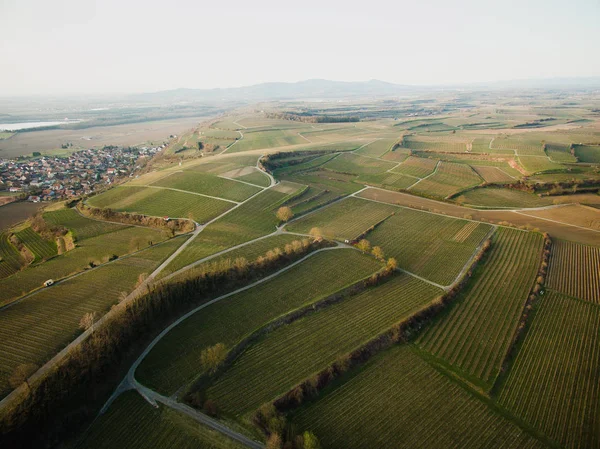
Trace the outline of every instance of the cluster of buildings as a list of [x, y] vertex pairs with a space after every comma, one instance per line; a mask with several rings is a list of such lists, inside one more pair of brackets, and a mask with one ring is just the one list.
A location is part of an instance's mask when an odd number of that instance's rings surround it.
[[133, 176], [135, 172], [141, 169], [151, 157], [164, 149], [165, 145], [155, 147], [144, 147], [140, 148], [109, 146], [99, 149], [93, 149], [81, 150], [64, 157], [55, 157], [43, 156], [31, 159], [20, 158], [7, 160], [0, 158], [0, 190], [20, 193], [30, 201], [35, 202], [74, 198], [82, 195], [91, 193], [113, 183], [119, 178]]

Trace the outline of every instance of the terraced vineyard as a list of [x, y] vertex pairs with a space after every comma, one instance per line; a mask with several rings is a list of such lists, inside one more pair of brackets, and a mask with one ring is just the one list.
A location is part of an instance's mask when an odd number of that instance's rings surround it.
[[544, 448], [544, 444], [528, 435], [516, 425], [496, 413], [419, 357], [410, 347], [405, 345], [395, 347], [383, 353], [351, 377], [313, 403], [307, 405], [291, 418], [299, 429], [310, 429], [318, 436], [324, 447], [334, 448], [357, 449], [376, 447], [381, 449], [474, 448], [486, 449], [491, 447], [514, 448]]
[[10, 390], [7, 380], [17, 366], [24, 363], [31, 363], [40, 366], [66, 345], [80, 332], [79, 321], [85, 313], [96, 312], [101, 316], [120, 299], [122, 292], [130, 292], [138, 281], [141, 274], [150, 273], [183, 242], [185, 238], [179, 237], [163, 244], [148, 249], [134, 256], [126, 258], [88, 272], [46, 289], [11, 306], [0, 311], [0, 396], [6, 395]]
[[540, 234], [515, 230], [501, 227], [496, 233], [488, 259], [462, 296], [447, 313], [425, 331], [418, 340], [418, 344], [426, 350], [449, 363], [471, 380], [487, 388], [491, 386], [497, 376], [519, 322], [524, 305], [535, 278], [541, 259], [542, 238]]
[[56, 243], [45, 240], [30, 227], [28, 227], [16, 233], [16, 235], [19, 239], [33, 254], [36, 262], [57, 255], [57, 247]]
[[533, 425], [569, 449], [596, 448], [600, 446], [600, 336], [600, 306], [577, 300], [549, 291], [539, 302], [539, 307], [499, 397], [500, 403], [520, 418]]
[[424, 277], [442, 285], [448, 285], [453, 282], [491, 229], [490, 225], [463, 220], [407, 209], [398, 209], [395, 215], [389, 218], [365, 237], [374, 245], [380, 246], [388, 257], [393, 257], [397, 259], [399, 267]]
[[117, 448], [140, 449], [162, 449], [168, 447], [175, 447], [179, 449], [240, 449], [245, 447], [215, 431], [198, 423], [192, 419], [163, 405], [158, 408], [153, 407], [135, 391], [129, 391], [122, 394], [111, 406], [108, 411], [97, 420], [74, 449], [108, 449]]
[[394, 190], [402, 190], [407, 189], [417, 181], [416, 178], [398, 173], [392, 172], [386, 172], [370, 175], [361, 175], [357, 181], [368, 185], [379, 186]]
[[500, 167], [484, 166], [473, 166], [473, 169], [488, 183], [511, 183], [515, 181], [515, 178], [504, 171]]
[[9, 234], [5, 232], [0, 232], [0, 279], [10, 276], [20, 270], [25, 264], [25, 262], [18, 251], [9, 240]]
[[399, 210], [396, 206], [389, 205], [366, 201], [358, 198], [351, 197], [343, 200], [289, 224], [286, 229], [292, 232], [296, 232], [308, 234], [312, 228], [316, 227], [320, 229], [323, 235], [329, 238], [345, 239], [352, 240], [372, 226]]
[[144, 187], [117, 187], [89, 200], [90, 205], [96, 207], [107, 207], [119, 211], [131, 212], [154, 216], [169, 216], [175, 218], [191, 218], [200, 223], [204, 223], [230, 209], [234, 204], [230, 202], [189, 193], [158, 188]]
[[145, 385], [163, 392], [172, 393], [201, 373], [200, 354], [203, 349], [220, 342], [230, 348], [246, 335], [280, 315], [327, 296], [344, 287], [378, 270], [380, 266], [375, 260], [352, 249], [334, 249], [315, 254], [307, 260], [276, 277], [254, 287], [216, 303], [193, 315], [181, 323], [162, 339], [144, 359], [136, 372], [136, 378]]
[[57, 280], [69, 275], [82, 271], [90, 266], [90, 263], [97, 265], [108, 261], [109, 257], [128, 254], [164, 240], [165, 236], [162, 232], [152, 229], [120, 226], [118, 231], [103, 234], [77, 242], [76, 248], [41, 264], [36, 264], [16, 273], [5, 279], [0, 279], [0, 305], [11, 299], [17, 297], [34, 289], [41, 287], [46, 280], [51, 279]]
[[419, 158], [411, 156], [409, 157], [397, 167], [393, 168], [393, 172], [412, 176], [422, 178], [432, 173], [437, 166], [438, 160], [434, 159]]
[[469, 165], [442, 161], [432, 175], [413, 185], [410, 190], [414, 192], [425, 194], [438, 197], [447, 197], [466, 189], [480, 184], [484, 181]]
[[187, 171], [182, 172], [176, 172], [153, 183], [151, 185], [178, 189], [212, 196], [240, 202], [260, 191], [260, 188], [212, 175]]
[[[270, 148], [291, 145], [304, 144], [309, 143], [299, 135], [297, 130], [272, 129], [270, 130], [243, 130], [244, 137], [228, 150], [228, 153], [234, 153], [259, 149], [266, 149]], [[300, 124], [299, 128], [303, 127]]]
[[382, 157], [386, 153], [391, 150], [392, 146], [399, 140], [397, 139], [378, 139], [359, 149], [354, 153], [361, 155], [375, 157]]
[[[340, 356], [352, 350], [425, 306], [436, 297], [442, 294], [442, 290], [405, 274], [399, 274], [383, 284], [367, 290], [288, 325], [276, 329], [259, 342], [247, 350], [207, 391], [208, 397], [212, 398], [227, 412], [240, 415], [253, 411], [262, 404], [286, 392], [299, 382], [333, 362]], [[240, 390], [245, 393], [240, 397]]]
[[551, 161], [545, 156], [525, 156], [519, 155], [518, 160], [525, 170], [530, 173], [535, 173], [553, 170], [558, 170], [563, 169], [565, 167], [557, 163]]
[[547, 281], [547, 286], [565, 294], [600, 304], [600, 248], [558, 240], [553, 243]]
[[458, 202], [468, 205], [492, 208], [515, 208], [538, 207], [550, 205], [552, 201], [546, 197], [542, 197], [523, 191], [512, 189], [504, 189], [496, 187], [486, 187], [484, 188], [477, 188], [466, 192], [454, 199]]
[[43, 213], [43, 218], [48, 224], [56, 226], [63, 226], [72, 231], [76, 240], [79, 241], [126, 228], [128, 226], [118, 224], [103, 222], [98, 220], [94, 220], [81, 216], [75, 209], [64, 209], [56, 211]]

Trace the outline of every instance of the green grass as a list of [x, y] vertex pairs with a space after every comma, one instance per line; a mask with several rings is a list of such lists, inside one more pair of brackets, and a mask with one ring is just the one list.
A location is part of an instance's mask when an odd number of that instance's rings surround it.
[[91, 206], [103, 208], [107, 207], [115, 210], [143, 214], [153, 216], [169, 216], [175, 218], [191, 218], [200, 223], [204, 223], [223, 213], [232, 207], [233, 203], [198, 195], [165, 189], [146, 187], [123, 187], [114, 188], [98, 196], [93, 197], [88, 201]]
[[400, 173], [406, 175], [422, 178], [432, 173], [434, 170], [439, 160], [434, 159], [418, 158], [412, 156], [408, 158], [397, 167], [393, 169], [393, 173]]
[[443, 198], [454, 194], [468, 188], [481, 184], [483, 180], [469, 165], [441, 161], [432, 175], [414, 185], [411, 189], [412, 192], [420, 193]]
[[451, 152], [462, 153], [466, 151], [466, 144], [462, 142], [451, 141], [450, 139], [446, 140], [432, 140], [416, 137], [418, 136], [413, 136], [404, 138], [404, 147], [419, 151], [425, 150], [445, 152]]
[[519, 155], [518, 160], [525, 170], [531, 173], [537, 173], [552, 170], [559, 170], [565, 167], [557, 163], [551, 162], [547, 157], [543, 156], [523, 156]]
[[266, 235], [275, 231], [278, 223], [275, 212], [279, 204], [284, 201], [289, 195], [274, 190], [269, 188], [207, 227], [168, 265], [167, 270], [173, 272], [195, 261], [244, 242]]
[[577, 158], [580, 162], [593, 163], [600, 163], [600, 146], [596, 145], [575, 145], [575, 154]]
[[45, 240], [30, 227], [28, 227], [16, 233], [16, 235], [19, 239], [33, 254], [36, 262], [57, 255], [57, 247], [56, 243]]
[[79, 322], [85, 313], [96, 312], [101, 316], [114, 304], [118, 302], [121, 292], [130, 292], [138, 281], [139, 276], [143, 273], [149, 274], [186, 239], [179, 237], [164, 244], [153, 247], [135, 255], [98, 268], [43, 290], [5, 309], [0, 312], [0, 352], [3, 356], [0, 360], [0, 397], [11, 391], [7, 381], [10, 375], [19, 364], [32, 363], [41, 366], [71, 341], [80, 333]]
[[522, 208], [546, 206], [552, 204], [552, 200], [547, 197], [539, 197], [534, 194], [514, 189], [508, 189], [497, 187], [488, 187], [484, 188], [479, 188], [471, 190], [462, 194], [455, 199], [458, 203], [475, 206], [494, 208]]
[[289, 224], [286, 229], [293, 232], [309, 233], [311, 229], [315, 227], [319, 228], [324, 236], [343, 240], [347, 239], [352, 240], [372, 226], [398, 210], [395, 206], [372, 202], [356, 198], [347, 198], [337, 203], [327, 207]]
[[292, 422], [300, 429], [314, 431], [324, 447], [351, 449], [375, 448], [382, 449], [422, 449], [438, 448], [485, 449], [493, 447], [512, 448], [541, 448], [545, 446], [525, 433], [513, 423], [495, 413], [483, 403], [425, 362], [409, 346], [397, 346], [381, 354], [353, 376], [312, 403], [308, 404], [292, 417]]
[[254, 194], [260, 191], [260, 188], [208, 174], [187, 171], [182, 172], [176, 172], [156, 182], [151, 185], [178, 189], [207, 195], [240, 202], [245, 200]]
[[12, 244], [9, 240], [9, 233], [5, 232], [0, 232], [0, 279], [7, 277], [17, 272], [25, 265], [25, 261], [21, 256], [19, 252]]
[[379, 186], [387, 189], [396, 190], [401, 190], [406, 189], [419, 180], [413, 177], [393, 172], [385, 172], [371, 175], [362, 175], [355, 181], [368, 185]]
[[553, 161], [557, 162], [562, 163], [562, 162], [573, 163], [577, 162], [577, 158], [570, 153], [569, 145], [553, 144], [548, 143], [546, 146], [546, 152], [549, 158]]
[[224, 411], [237, 415], [243, 415], [256, 409], [262, 404], [286, 392], [299, 382], [333, 362], [340, 356], [347, 353], [424, 307], [443, 291], [406, 274], [398, 274], [381, 285], [367, 290], [288, 325], [278, 328], [244, 352], [240, 358], [207, 390], [207, 396], [215, 400]]
[[264, 187], [269, 187], [271, 182], [268, 176], [258, 170], [257, 170], [252, 173], [238, 177], [235, 179], [253, 184]]
[[486, 388], [490, 388], [497, 376], [518, 325], [524, 305], [534, 281], [540, 263], [542, 244], [542, 236], [536, 233], [501, 228], [496, 233], [487, 261], [481, 268], [476, 278], [470, 281], [468, 288], [447, 314], [443, 316], [420, 337], [418, 341], [423, 348], [434, 355], [445, 360], [459, 370], [477, 381]]
[[298, 131], [293, 129], [288, 130], [280, 129], [268, 129], [264, 130], [242, 130], [244, 137], [228, 150], [228, 153], [234, 153], [252, 150], [274, 148], [276, 147], [309, 143], [304, 139], [298, 135]]
[[394, 168], [396, 164], [392, 162], [360, 156], [360, 155], [349, 153], [343, 153], [332, 159], [322, 166], [325, 169], [339, 172], [359, 175], [360, 174], [371, 174], [385, 172], [386, 170]]
[[127, 226], [94, 220], [81, 216], [75, 209], [65, 209], [43, 213], [44, 220], [51, 225], [58, 226], [63, 226], [71, 231], [77, 241], [78, 241], [123, 229]]
[[139, 449], [163, 449], [168, 447], [182, 449], [235, 449], [244, 447], [220, 433], [201, 424], [189, 417], [160, 404], [159, 408], [155, 408], [147, 402], [136, 391], [127, 391], [117, 398], [106, 413], [100, 416], [74, 448], [79, 449], [112, 449], [116, 448]]
[[90, 262], [94, 262], [96, 265], [107, 261], [113, 255], [122, 256], [146, 247], [152, 242], [157, 243], [165, 239], [165, 235], [161, 232], [150, 228], [125, 227], [121, 226], [121, 230], [85, 239], [77, 243], [78, 246], [74, 249], [40, 264], [29, 267], [7, 278], [0, 280], [0, 305], [12, 299], [42, 286], [43, 282], [49, 279], [57, 280], [71, 274], [79, 272], [87, 268]]
[[510, 175], [505, 169], [507, 167], [480, 165], [470, 164], [473, 169], [488, 183], [497, 183], [501, 184], [508, 183], [512, 183], [516, 182], [514, 175]]
[[145, 385], [162, 392], [171, 394], [201, 373], [200, 356], [202, 350], [217, 343], [223, 343], [230, 348], [245, 336], [261, 326], [283, 314], [324, 297], [378, 270], [380, 265], [373, 259], [351, 249], [328, 250], [314, 255], [307, 260], [270, 280], [214, 304], [193, 315], [181, 323], [164, 337], [152, 350], [142, 362], [136, 373], [136, 378]]
[[386, 220], [366, 237], [372, 245], [380, 246], [384, 251], [386, 256], [396, 258], [399, 267], [442, 285], [450, 285], [456, 278], [491, 228], [490, 225], [421, 212], [409, 209], [398, 209], [395, 215]]
[[600, 333], [600, 307], [549, 291], [540, 301], [534, 319], [499, 396], [500, 403], [521, 418], [569, 448], [591, 448], [600, 446]]

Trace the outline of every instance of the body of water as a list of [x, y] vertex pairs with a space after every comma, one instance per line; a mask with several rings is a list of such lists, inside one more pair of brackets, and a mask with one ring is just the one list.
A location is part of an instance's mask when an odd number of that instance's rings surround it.
[[43, 121], [35, 122], [30, 122], [16, 123], [4, 124], [0, 123], [0, 131], [16, 131], [26, 129], [59, 125], [79, 122], [82, 120], [67, 120], [65, 121], [51, 121], [41, 122]]

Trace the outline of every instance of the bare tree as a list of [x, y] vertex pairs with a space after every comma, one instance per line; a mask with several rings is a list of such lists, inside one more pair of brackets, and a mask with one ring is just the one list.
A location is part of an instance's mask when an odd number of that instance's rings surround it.
[[85, 331], [86, 331], [91, 328], [93, 332], [93, 327], [96, 320], [96, 312], [87, 312], [89, 313], [84, 314], [79, 323], [79, 327]]

